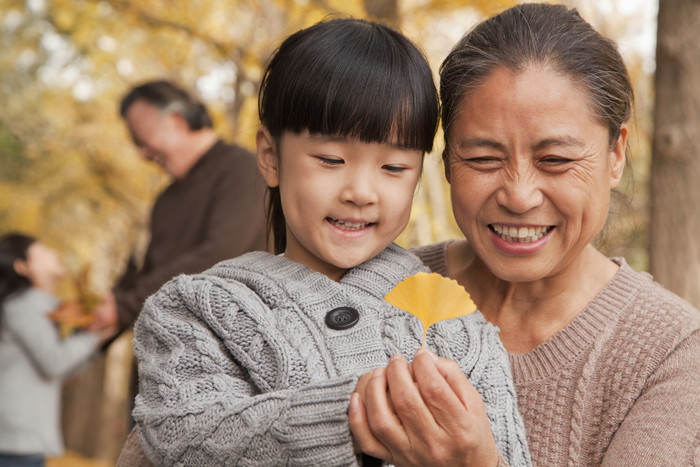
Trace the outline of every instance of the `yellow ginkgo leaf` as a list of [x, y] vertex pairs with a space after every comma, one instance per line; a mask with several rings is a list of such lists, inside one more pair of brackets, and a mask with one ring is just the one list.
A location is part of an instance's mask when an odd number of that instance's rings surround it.
[[424, 330], [423, 343], [424, 348], [428, 328], [437, 322], [470, 314], [476, 310], [476, 306], [464, 288], [455, 281], [435, 273], [421, 273], [408, 277], [396, 285], [393, 290], [388, 293], [385, 298], [392, 305], [416, 316], [422, 322]]

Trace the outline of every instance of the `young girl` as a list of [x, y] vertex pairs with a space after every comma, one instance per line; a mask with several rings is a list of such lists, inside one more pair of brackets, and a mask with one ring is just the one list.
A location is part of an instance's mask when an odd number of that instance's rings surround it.
[[[402, 35], [383, 24], [347, 19], [323, 22], [290, 36], [281, 46], [266, 69], [259, 97], [261, 128], [256, 136], [258, 164], [270, 188], [269, 219], [278, 256], [258, 251], [219, 264], [202, 274], [176, 277], [148, 300], [136, 325], [134, 345], [141, 381], [134, 414], [142, 447], [152, 462], [162, 465], [356, 465], [359, 461], [347, 417], [351, 396], [383, 379], [385, 365], [408, 373], [409, 365], [398, 354], [412, 356], [421, 345], [422, 329], [418, 319], [388, 304], [383, 297], [401, 280], [425, 269], [417, 258], [392, 243], [407, 224], [424, 153], [431, 150], [436, 129], [438, 105], [431, 70], [419, 50]], [[482, 396], [493, 431], [477, 448], [516, 465], [530, 464], [506, 355], [495, 330], [479, 314], [440, 323], [428, 331], [427, 348], [456, 362]], [[402, 460], [401, 446], [392, 444], [385, 460]], [[387, 383], [394, 402], [401, 391]], [[406, 408], [397, 402], [396, 415], [403, 417]]]
[[[109, 331], [81, 332], [64, 339], [60, 337], [56, 326], [47, 315], [59, 304], [52, 294], [58, 282], [64, 275], [64, 270], [54, 251], [32, 237], [16, 234], [11, 234], [0, 238], [0, 376], [0, 466], [44, 466], [44, 457], [62, 454], [63, 448], [60, 427], [60, 394], [61, 380], [88, 360], [96, 351], [100, 343], [108, 337]], [[96, 323], [95, 330], [101, 327]]]

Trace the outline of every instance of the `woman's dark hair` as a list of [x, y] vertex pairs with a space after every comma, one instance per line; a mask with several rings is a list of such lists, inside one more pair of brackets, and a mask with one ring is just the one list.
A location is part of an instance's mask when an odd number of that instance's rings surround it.
[[[15, 269], [15, 260], [22, 260], [26, 261], [28, 252], [30, 246], [37, 241], [35, 238], [25, 235], [12, 233], [0, 237], [0, 318], [2, 315], [2, 309], [4, 301], [11, 295], [26, 289], [31, 286], [29, 279], [17, 273]], [[0, 319], [0, 328], [2, 323]]]
[[138, 100], [142, 100], [162, 111], [170, 111], [178, 113], [184, 118], [191, 131], [212, 127], [212, 120], [205, 106], [186, 91], [170, 81], [164, 80], [159, 80], [145, 83], [133, 88], [122, 100], [120, 106], [120, 114], [124, 119], [130, 106]]
[[[284, 132], [300, 133], [307, 130], [311, 133], [353, 138], [363, 142], [392, 143], [411, 150], [431, 151], [438, 122], [438, 98], [431, 70], [421, 51], [408, 39], [385, 24], [356, 19], [336, 19], [319, 23], [297, 32], [286, 39], [273, 56], [264, 73], [258, 100], [259, 119], [277, 143]], [[286, 246], [285, 223], [278, 187], [268, 189], [268, 235], [273, 234], [276, 254], [283, 252]]]
[[516, 73], [522, 72], [532, 65], [544, 65], [570, 78], [587, 92], [592, 111], [599, 122], [608, 128], [610, 147], [614, 146], [619, 136], [621, 125], [630, 119], [633, 99], [633, 92], [627, 69], [615, 43], [599, 34], [574, 10], [562, 5], [528, 3], [513, 7], [480, 23], [457, 43], [440, 67], [440, 94], [442, 106], [442, 121], [445, 140], [445, 154], [449, 147], [449, 130], [464, 96], [480, 86], [496, 68], [503, 68]]

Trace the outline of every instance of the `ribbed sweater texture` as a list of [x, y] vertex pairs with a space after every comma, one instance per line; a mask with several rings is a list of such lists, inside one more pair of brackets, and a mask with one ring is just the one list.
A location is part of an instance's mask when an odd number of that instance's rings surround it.
[[[298, 465], [311, 466], [358, 465], [347, 418], [349, 400], [359, 377], [369, 370], [386, 365], [392, 354], [400, 353], [411, 359], [422, 342], [422, 326], [417, 318], [388, 304], [383, 297], [402, 279], [425, 269], [419, 259], [393, 244], [376, 257], [348, 271], [339, 283], [296, 262], [259, 251], [219, 264], [203, 274], [176, 277], [147, 301], [135, 328], [134, 348], [138, 359], [141, 384], [133, 416], [138, 423], [140, 443], [152, 463], [159, 465]], [[482, 394], [498, 448], [510, 465], [530, 465], [522, 421], [519, 414], [507, 356], [494, 328], [478, 313], [439, 323], [429, 329], [426, 346], [435, 353], [457, 361], [476, 389]], [[359, 311], [359, 322], [347, 330], [330, 329], [325, 322], [327, 311], [347, 305]]]
[[[524, 421], [533, 464], [537, 466], [691, 466], [700, 465], [700, 311], [653, 281], [649, 274], [635, 272], [623, 259], [613, 258], [620, 268], [611, 282], [561, 331], [528, 353], [509, 356], [521, 413]], [[413, 250], [433, 272], [447, 275], [446, 242]]]

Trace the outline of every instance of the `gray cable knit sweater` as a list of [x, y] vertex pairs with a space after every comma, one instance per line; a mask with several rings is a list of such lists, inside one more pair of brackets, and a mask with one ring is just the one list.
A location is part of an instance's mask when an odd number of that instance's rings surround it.
[[[373, 368], [386, 365], [391, 354], [400, 353], [411, 358], [422, 342], [422, 327], [417, 318], [388, 304], [383, 298], [401, 279], [425, 269], [419, 259], [393, 244], [377, 257], [347, 272], [339, 283], [296, 262], [258, 251], [217, 265], [202, 274], [176, 277], [147, 301], [135, 328], [134, 349], [140, 365], [141, 386], [133, 415], [139, 427], [140, 444], [151, 461], [159, 465], [357, 465], [347, 418], [349, 400], [359, 377]], [[429, 330], [426, 344], [434, 353], [457, 361], [484, 399], [498, 448], [511, 465], [531, 465], [522, 421], [518, 412], [507, 355], [494, 328], [478, 313], [439, 323]], [[330, 329], [324, 321], [328, 310], [347, 305], [360, 311], [357, 325], [345, 330]]]

